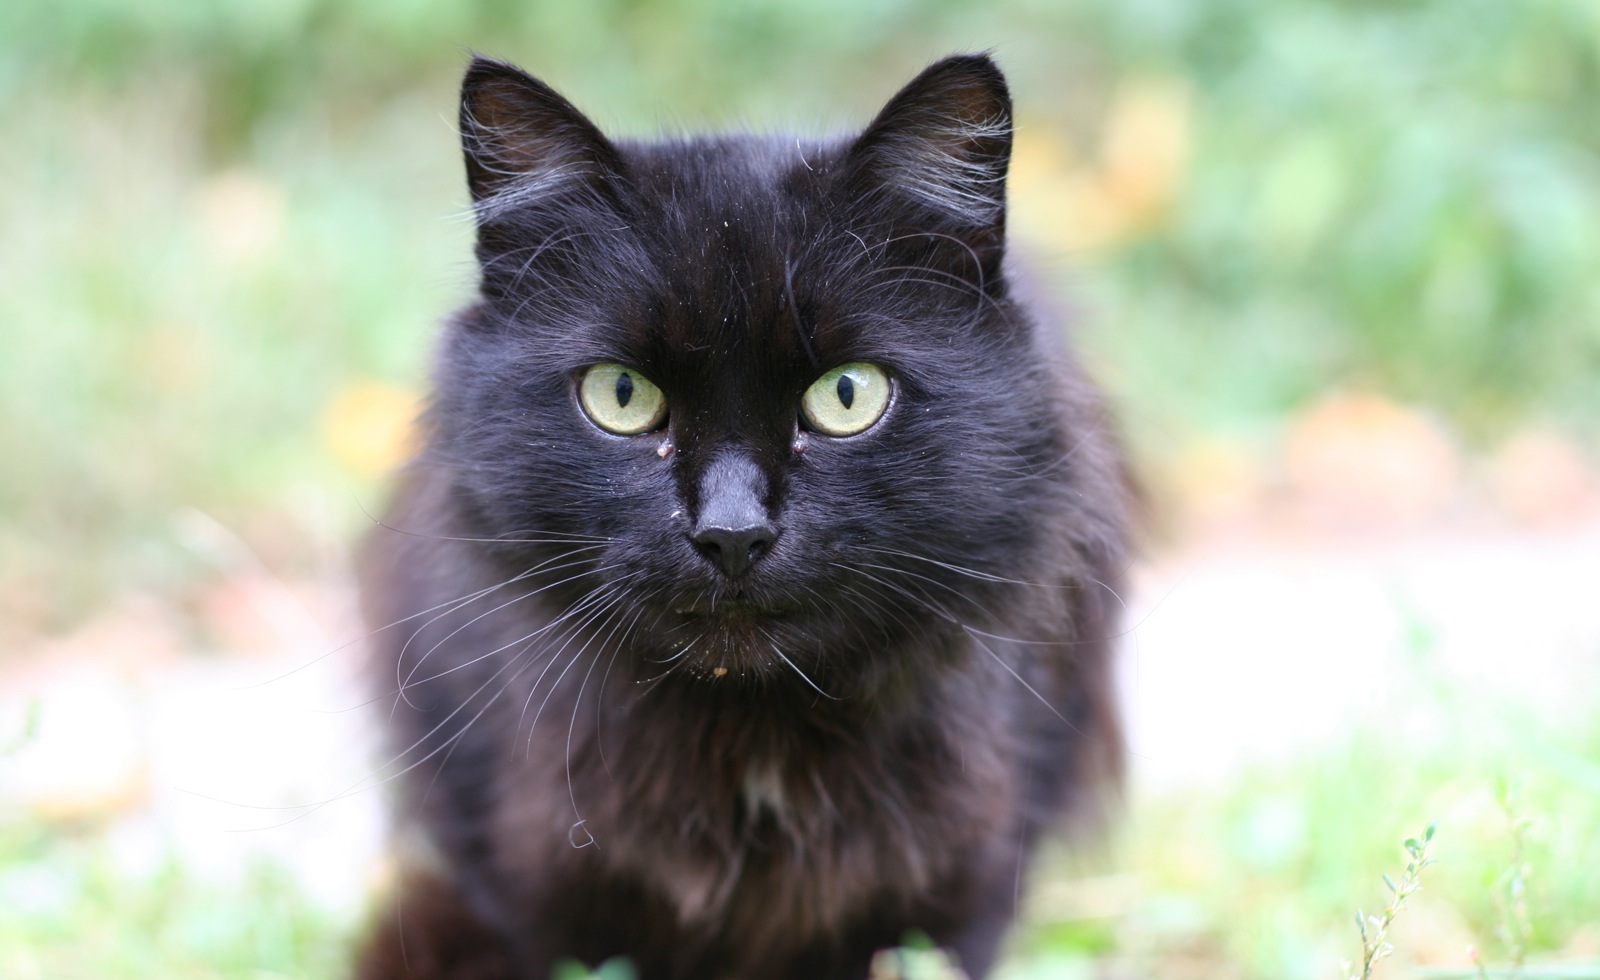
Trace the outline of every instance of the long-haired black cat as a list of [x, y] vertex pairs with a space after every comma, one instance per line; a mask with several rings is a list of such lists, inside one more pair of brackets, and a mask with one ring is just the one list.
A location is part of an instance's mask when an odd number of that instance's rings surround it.
[[560, 961], [630, 958], [642, 980], [864, 980], [873, 953], [920, 932], [954, 953], [974, 979], [992, 968], [1035, 842], [1050, 825], [1095, 810], [1116, 782], [1121, 753], [1108, 664], [1128, 543], [1128, 488], [1100, 398], [1058, 344], [1061, 325], [1036, 320], [1005, 271], [1005, 182], [1012, 140], [1011, 102], [1001, 72], [983, 55], [938, 61], [894, 96], [860, 136], [834, 141], [742, 135], [613, 142], [552, 89], [507, 64], [475, 59], [464, 78], [460, 121], [477, 224], [482, 296], [446, 326], [422, 451], [365, 556], [363, 589], [386, 705], [402, 876], [363, 953], [363, 977], [546, 978]]

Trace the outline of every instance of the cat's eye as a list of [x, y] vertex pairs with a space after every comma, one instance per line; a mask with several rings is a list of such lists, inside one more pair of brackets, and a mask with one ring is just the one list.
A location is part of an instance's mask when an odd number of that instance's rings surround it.
[[603, 430], [620, 435], [637, 435], [655, 430], [665, 417], [667, 408], [665, 396], [659, 388], [634, 370], [616, 363], [604, 363], [588, 367], [578, 383], [579, 402], [592, 421]]
[[881, 418], [890, 400], [891, 386], [888, 374], [878, 366], [863, 362], [852, 362], [837, 367], [824, 374], [806, 390], [801, 399], [802, 414], [807, 424], [816, 431], [832, 436], [849, 436], [865, 431]]

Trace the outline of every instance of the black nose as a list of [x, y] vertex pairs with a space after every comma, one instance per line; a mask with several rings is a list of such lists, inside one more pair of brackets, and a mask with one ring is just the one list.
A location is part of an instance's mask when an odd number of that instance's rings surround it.
[[764, 523], [740, 528], [705, 527], [693, 534], [692, 539], [698, 551], [730, 578], [737, 578], [745, 574], [770, 548], [776, 537], [776, 532], [770, 525]]
[[770, 550], [778, 534], [764, 500], [768, 490], [768, 479], [752, 457], [737, 451], [727, 451], [716, 456], [701, 475], [698, 490], [699, 516], [688, 536], [701, 555], [714, 564], [729, 578], [741, 578]]

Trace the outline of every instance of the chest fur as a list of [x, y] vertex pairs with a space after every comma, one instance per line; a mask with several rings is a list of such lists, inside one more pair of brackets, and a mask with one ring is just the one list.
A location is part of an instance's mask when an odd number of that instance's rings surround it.
[[1003, 732], [971, 723], [921, 723], [802, 739], [690, 726], [607, 733], [603, 761], [596, 741], [574, 743], [569, 765], [544, 774], [555, 786], [519, 783], [525, 805], [503, 808], [502, 841], [545, 841], [544, 858], [589, 875], [633, 883], [666, 901], [681, 928], [692, 933], [756, 938], [776, 929], [772, 941], [833, 931], [868, 908], [906, 906], [962, 875], [962, 864], [985, 856], [993, 841], [1011, 840], [1021, 805], [1015, 761], [1007, 756]]

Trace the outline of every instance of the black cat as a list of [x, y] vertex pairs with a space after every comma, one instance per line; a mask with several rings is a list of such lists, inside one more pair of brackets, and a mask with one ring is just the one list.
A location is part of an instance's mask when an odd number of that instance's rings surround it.
[[363, 589], [386, 706], [402, 879], [361, 960], [362, 977], [548, 978], [554, 963], [629, 957], [642, 978], [865, 978], [873, 953], [919, 931], [953, 952], [973, 978], [991, 969], [1037, 837], [1060, 818], [1089, 814], [1115, 785], [1121, 761], [1108, 664], [1128, 543], [1129, 486], [1100, 399], [1056, 341], [1062, 330], [1022, 306], [1003, 262], [1012, 107], [1002, 74], [986, 56], [955, 56], [931, 66], [894, 97], [860, 136], [834, 141], [740, 135], [613, 142], [546, 85], [505, 64], [475, 59], [464, 79], [460, 124], [477, 223], [482, 297], [446, 326], [422, 451], [365, 556]]

